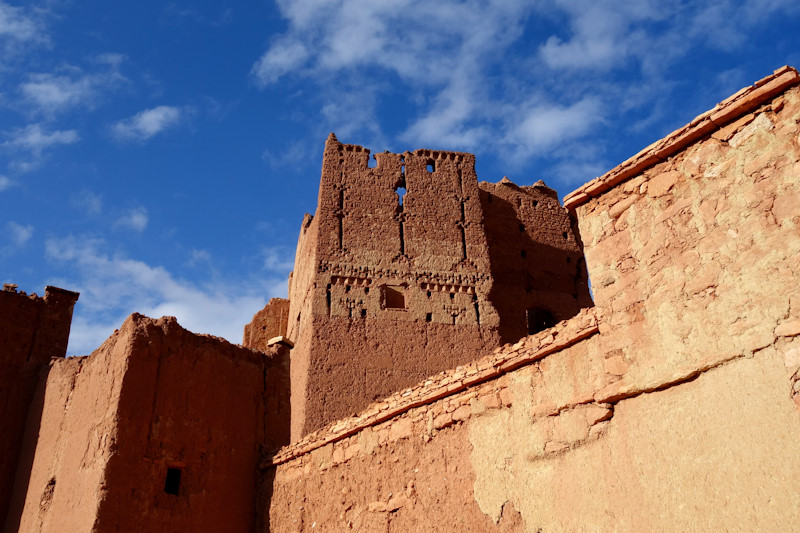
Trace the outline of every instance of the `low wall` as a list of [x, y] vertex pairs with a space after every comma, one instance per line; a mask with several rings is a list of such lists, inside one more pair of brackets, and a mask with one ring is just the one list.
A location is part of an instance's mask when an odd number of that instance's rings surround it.
[[800, 434], [800, 418], [789, 396], [782, 353], [795, 339], [778, 335], [770, 347], [752, 355], [706, 361], [700, 365], [675, 369], [669, 380], [609, 397], [609, 387], [627, 373], [604, 347], [613, 333], [594, 333], [606, 325], [602, 315], [597, 322], [591, 312], [483, 358], [473, 366], [442, 374], [371, 407], [361, 416], [341, 421], [284, 450], [263, 463], [265, 483], [270, 487], [261, 501], [265, 515], [261, 531], [339, 530], [446, 531], [475, 529], [490, 531], [673, 531], [677, 529], [717, 529], [788, 530], [800, 517], [800, 493], [793, 481], [800, 472], [800, 460], [793, 451]]

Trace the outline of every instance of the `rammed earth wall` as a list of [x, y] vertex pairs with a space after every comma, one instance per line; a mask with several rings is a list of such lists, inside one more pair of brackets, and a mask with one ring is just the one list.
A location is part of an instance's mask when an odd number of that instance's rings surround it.
[[413, 530], [560, 531], [793, 530], [800, 519], [799, 459], [800, 413], [795, 405], [800, 367], [800, 95], [796, 71], [784, 69], [742, 92], [568, 198], [578, 220], [597, 307], [553, 328], [372, 406], [359, 417], [335, 423], [271, 457], [262, 465], [272, 493], [262, 500], [262, 530]]

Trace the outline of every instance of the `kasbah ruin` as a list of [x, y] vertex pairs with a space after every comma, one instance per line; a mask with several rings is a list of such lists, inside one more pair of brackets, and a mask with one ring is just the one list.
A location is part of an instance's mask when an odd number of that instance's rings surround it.
[[9, 282], [0, 294], [2, 429], [0, 433], [0, 521], [6, 532], [294, 532], [298, 531], [501, 532], [800, 531], [800, 87], [800, 74], [784, 66], [565, 197], [563, 204], [545, 183], [478, 182], [472, 154], [430, 150], [375, 154], [330, 135], [325, 144], [317, 211], [303, 219], [287, 299], [274, 299], [245, 326], [242, 346], [184, 330], [173, 317], [150, 318], [134, 313], [89, 357], [64, 357], [77, 293], [48, 286], [43, 297], [28, 295]]

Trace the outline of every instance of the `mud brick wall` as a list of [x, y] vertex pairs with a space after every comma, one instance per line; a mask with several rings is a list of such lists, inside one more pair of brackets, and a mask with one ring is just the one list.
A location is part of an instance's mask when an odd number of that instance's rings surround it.
[[0, 295], [0, 429], [0, 511], [0, 524], [4, 524], [29, 406], [35, 390], [39, 372], [49, 361], [51, 357], [63, 358], [66, 352], [74, 305], [78, 298], [78, 293], [47, 286], [44, 297], [17, 291], [15, 285], [6, 284]]
[[[591, 305], [580, 244], [568, 213], [559, 204], [554, 192], [541, 185], [520, 188], [506, 180], [500, 184], [477, 183], [473, 154], [424, 150], [394, 154], [386, 152], [374, 155], [375, 164], [370, 167], [370, 152], [361, 146], [342, 144], [332, 135], [326, 141], [317, 213], [303, 220], [294, 273], [291, 278], [288, 335], [295, 345], [292, 351], [292, 437], [293, 441], [333, 420], [353, 415], [372, 401], [402, 389], [435, 372], [469, 362], [483, 352], [554, 324]], [[349, 383], [348, 394], [338, 394], [342, 383]]]
[[490, 257], [493, 284], [489, 297], [497, 309], [500, 319], [499, 331], [502, 342], [515, 342], [523, 337], [574, 316], [579, 310], [593, 305], [588, 287], [586, 267], [580, 242], [567, 210], [559, 203], [556, 192], [540, 181], [532, 186], [518, 186], [506, 178], [497, 183], [480, 182], [481, 199]]
[[264, 351], [268, 351], [268, 341], [275, 337], [287, 335], [288, 318], [289, 310], [289, 299], [272, 298], [264, 308], [255, 314], [251, 323], [244, 326], [243, 340], [242, 345], [249, 348]]
[[800, 96], [796, 72], [784, 69], [733, 97], [566, 199], [576, 212], [598, 307], [466, 366], [437, 375], [366, 409], [360, 416], [336, 422], [264, 460], [264, 481], [272, 491], [262, 495], [262, 531], [416, 530], [557, 531], [793, 530], [800, 519], [800, 459], [795, 451], [800, 437], [800, 412], [796, 406], [800, 365], [800, 234]]
[[[468, 361], [484, 350], [499, 345], [497, 312], [487, 297], [491, 285], [487, 247], [473, 155], [422, 150], [404, 154], [376, 153], [374, 167], [369, 167], [369, 151], [359, 146], [342, 144], [332, 135], [326, 142], [317, 214], [304, 220], [291, 284], [288, 335], [294, 344], [292, 352], [292, 439], [296, 439], [328, 422], [354, 414], [374, 400], [410, 385], [427, 375]], [[340, 393], [342, 383], [348, 383], [347, 395]]]
[[263, 407], [273, 378], [271, 370], [282, 354], [264, 354], [230, 344], [218, 338], [194, 334], [181, 328], [171, 316], [156, 320], [133, 314], [114, 335], [89, 357], [53, 360], [35, 398], [38, 415], [29, 417], [21, 461], [7, 531], [252, 531], [255, 524], [255, 496], [259, 455], [278, 445], [274, 433], [287, 434], [288, 420], [284, 411], [282, 421]]

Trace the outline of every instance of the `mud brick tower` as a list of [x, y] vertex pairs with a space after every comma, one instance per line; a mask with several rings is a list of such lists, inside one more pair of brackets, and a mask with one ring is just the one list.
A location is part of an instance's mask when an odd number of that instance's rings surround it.
[[288, 337], [295, 343], [291, 356], [292, 436], [293, 440], [331, 421], [351, 415], [371, 402], [438, 372], [471, 361], [477, 354], [573, 316], [580, 308], [591, 305], [581, 251], [566, 211], [560, 206], [554, 192], [544, 186], [518, 187], [507, 180], [497, 184], [477, 183], [473, 154], [424, 150], [395, 154], [386, 152], [374, 155], [375, 167], [369, 167], [370, 151], [359, 146], [341, 144], [332, 133], [325, 145], [317, 213], [304, 219], [289, 289]]

